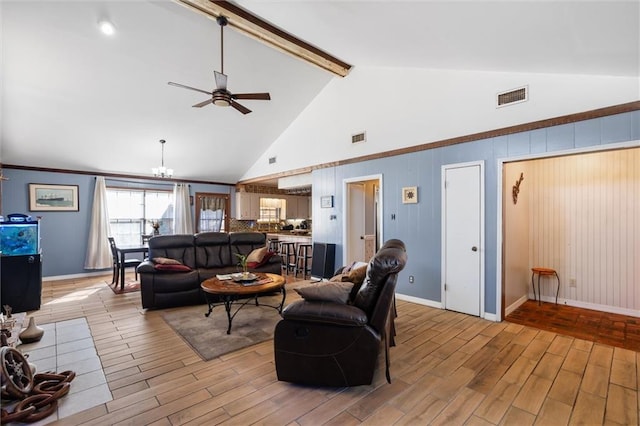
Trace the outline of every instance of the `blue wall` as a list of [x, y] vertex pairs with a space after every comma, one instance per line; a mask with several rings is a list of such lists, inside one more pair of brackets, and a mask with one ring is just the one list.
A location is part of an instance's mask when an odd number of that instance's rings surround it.
[[[44, 277], [80, 274], [96, 271], [83, 269], [88, 241], [88, 236], [95, 182], [95, 176], [69, 173], [58, 173], [11, 169], [3, 169], [3, 175], [9, 179], [2, 184], [2, 214], [23, 213], [41, 217], [41, 242]], [[68, 185], [79, 185], [79, 212], [29, 212], [28, 183], [38, 183]], [[200, 192], [227, 193], [231, 194], [235, 192], [234, 186], [193, 183], [189, 185], [191, 195]], [[140, 183], [127, 182], [122, 179], [107, 179], [107, 183], [123, 187], [140, 187]], [[146, 187], [167, 189], [167, 183], [155, 180], [140, 180]], [[235, 200], [231, 196], [233, 210]]]
[[[489, 139], [342, 166], [320, 169], [313, 171], [313, 241], [337, 244], [336, 261], [338, 267], [342, 258], [343, 180], [352, 177], [383, 174], [384, 218], [384, 239], [399, 238], [407, 244], [409, 263], [401, 274], [398, 287], [398, 293], [440, 302], [441, 197], [440, 180], [442, 165], [461, 162], [485, 160], [485, 312], [496, 313], [496, 264], [498, 252], [496, 241], [497, 213], [497, 160], [515, 156], [557, 151], [640, 139], [640, 111], [627, 113]], [[28, 183], [47, 183], [79, 186], [80, 212], [32, 212], [43, 218], [41, 230], [43, 258], [43, 273], [44, 277], [88, 273], [83, 267], [87, 244], [89, 222], [95, 179], [89, 175], [4, 169], [3, 173], [9, 180], [2, 183], [2, 213], [28, 213]], [[233, 187], [222, 185], [208, 185], [195, 183], [190, 186], [191, 195], [197, 192], [233, 193]], [[402, 204], [401, 188], [406, 186], [419, 186], [419, 204]], [[320, 209], [319, 196], [334, 195], [334, 209]], [[416, 284], [408, 285], [408, 275], [416, 276]], [[235, 197], [231, 196], [232, 212], [235, 207]], [[396, 220], [391, 220], [391, 214], [396, 214]], [[330, 215], [337, 215], [335, 220], [330, 219]]]
[[[341, 265], [343, 254], [342, 240], [343, 214], [343, 179], [378, 174], [383, 174], [384, 220], [383, 236], [385, 240], [397, 237], [406, 243], [409, 257], [408, 264], [401, 274], [397, 291], [402, 294], [437, 302], [441, 300], [441, 166], [449, 164], [485, 160], [485, 312], [496, 314], [496, 297], [498, 289], [496, 266], [498, 254], [497, 239], [498, 160], [522, 155], [554, 152], [592, 146], [640, 140], [640, 110], [596, 119], [450, 146], [341, 166], [313, 171], [313, 241], [336, 244], [336, 266]], [[402, 204], [401, 187], [418, 186], [418, 204]], [[320, 209], [319, 196], [334, 195], [334, 209]], [[415, 284], [408, 284], [408, 275], [416, 276]], [[330, 219], [330, 215], [336, 215], [337, 219]], [[391, 219], [393, 213], [396, 217], [395, 221]]]

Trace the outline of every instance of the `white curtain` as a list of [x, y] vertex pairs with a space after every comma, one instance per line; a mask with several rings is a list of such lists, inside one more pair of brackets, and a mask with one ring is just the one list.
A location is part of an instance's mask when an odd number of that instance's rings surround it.
[[174, 189], [174, 228], [173, 230], [174, 234], [193, 234], [193, 223], [190, 204], [189, 186], [186, 184], [175, 184]]
[[84, 268], [87, 269], [104, 269], [112, 267], [113, 259], [108, 240], [110, 233], [110, 224], [107, 205], [106, 186], [104, 177], [100, 176], [96, 178], [93, 203], [87, 249]]

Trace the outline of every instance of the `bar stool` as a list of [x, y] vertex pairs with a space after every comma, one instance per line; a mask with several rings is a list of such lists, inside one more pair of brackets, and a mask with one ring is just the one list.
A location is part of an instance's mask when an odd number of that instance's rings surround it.
[[280, 246], [279, 241], [274, 239], [270, 239], [269, 241], [268, 239], [268, 244], [267, 246], [269, 251], [273, 252], [274, 253], [279, 254], [280, 250]]
[[555, 303], [557, 304], [559, 290], [560, 284], [560, 280], [558, 275], [555, 269], [550, 268], [538, 267], [532, 267], [532, 273], [531, 280], [534, 296], [534, 300], [536, 300], [536, 294], [534, 282], [534, 276], [538, 273], [538, 281], [537, 279], [538, 287], [538, 304], [540, 305], [541, 300], [540, 281], [540, 276], [555, 276], [557, 280], [557, 285]]
[[295, 277], [297, 277], [299, 272], [303, 272], [303, 279], [306, 279], [307, 274], [311, 273], [312, 246], [312, 244], [299, 243], [297, 251], [297, 264], [295, 270]]
[[288, 275], [289, 271], [294, 272], [296, 267], [296, 244], [293, 242], [280, 242], [280, 254], [283, 260], [282, 266], [282, 270]]

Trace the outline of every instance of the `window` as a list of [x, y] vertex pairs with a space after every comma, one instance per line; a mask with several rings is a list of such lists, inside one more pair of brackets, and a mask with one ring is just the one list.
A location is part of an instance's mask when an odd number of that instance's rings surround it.
[[136, 245], [141, 243], [143, 235], [153, 234], [154, 230], [152, 225], [156, 223], [160, 224], [158, 230], [160, 234], [173, 234], [173, 191], [167, 191], [137, 189], [107, 188], [107, 201], [109, 212], [111, 234], [119, 246]]
[[228, 213], [230, 206], [228, 194], [202, 193], [196, 193], [196, 222], [197, 232], [211, 231], [216, 232], [225, 232], [228, 228]]

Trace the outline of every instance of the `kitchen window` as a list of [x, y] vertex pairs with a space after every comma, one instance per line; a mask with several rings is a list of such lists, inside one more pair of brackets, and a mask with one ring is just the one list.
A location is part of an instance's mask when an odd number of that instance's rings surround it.
[[259, 220], [263, 222], [278, 222], [286, 218], [286, 200], [282, 199], [268, 198], [260, 198], [260, 215]]
[[273, 198], [260, 198], [260, 204], [258, 224], [258, 230], [263, 231], [274, 231], [278, 229], [280, 222], [286, 218], [286, 200]]

